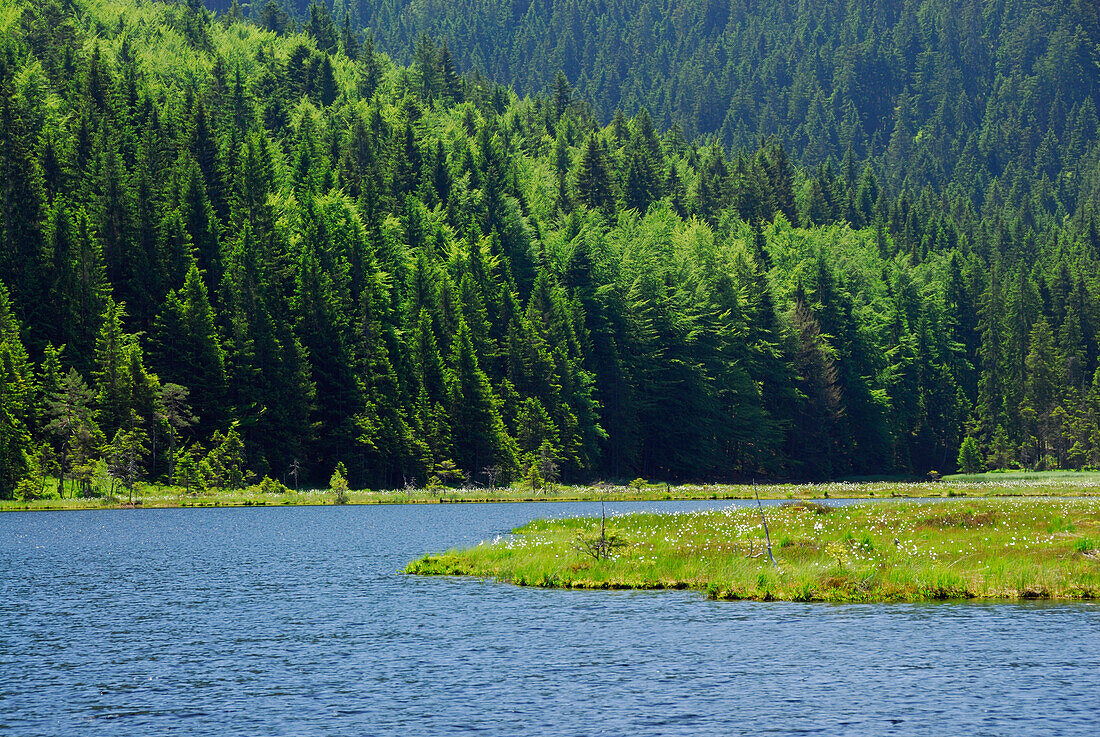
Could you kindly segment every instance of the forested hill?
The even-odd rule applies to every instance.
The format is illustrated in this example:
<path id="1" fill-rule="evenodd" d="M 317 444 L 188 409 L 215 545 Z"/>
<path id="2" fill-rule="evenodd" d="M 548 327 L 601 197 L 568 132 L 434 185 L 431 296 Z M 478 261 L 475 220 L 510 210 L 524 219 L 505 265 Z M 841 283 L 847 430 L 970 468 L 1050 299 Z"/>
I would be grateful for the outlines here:
<path id="1" fill-rule="evenodd" d="M 857 160 L 869 159 L 892 194 L 929 185 L 940 191 L 952 185 L 981 205 L 994 178 L 1007 190 L 1027 189 L 1037 167 L 1050 181 L 1044 185 L 1072 211 L 1076 204 L 1076 163 L 1095 130 L 1100 11 L 1092 0 L 620 0 L 427 0 L 318 0 L 329 3 L 338 24 L 347 12 L 351 28 L 371 28 L 379 47 L 401 61 L 414 64 L 421 33 L 446 43 L 460 70 L 478 69 L 496 82 L 513 84 L 522 95 L 550 88 L 559 69 L 605 123 L 620 109 L 630 116 L 645 106 L 660 129 L 679 124 L 688 139 L 713 134 L 726 146 L 753 148 L 764 136 L 779 135 L 795 160 L 809 166 L 843 158 L 850 147 Z M 280 0 L 305 27 L 316 22 L 308 0 Z M 278 12 L 256 0 L 251 11 L 263 24 L 280 25 Z M 228 0 L 208 0 L 221 11 L 229 8 Z"/>
<path id="2" fill-rule="evenodd" d="M 98 0 L 7 2 L 0 10 L 0 493 L 41 494 L 45 476 L 173 479 L 186 486 L 240 486 L 251 472 L 286 480 L 293 467 L 322 485 L 340 462 L 356 485 L 499 482 L 529 476 L 648 478 L 829 477 L 852 473 L 952 471 L 965 436 L 967 464 L 1081 467 L 1100 463 L 1100 377 L 1097 373 L 1100 237 L 1091 211 L 1097 122 L 1088 99 L 1066 107 L 1076 122 L 1046 148 L 1057 163 L 1018 170 L 1028 196 L 992 181 L 980 212 L 965 189 L 891 189 L 870 158 L 802 168 L 776 137 L 735 151 L 658 127 L 645 111 L 603 125 L 565 83 L 525 99 L 479 76 L 461 78 L 450 50 L 422 40 L 413 67 L 394 66 L 371 42 L 317 9 L 309 34 L 269 32 L 231 12 L 217 19 L 198 4 Z"/>

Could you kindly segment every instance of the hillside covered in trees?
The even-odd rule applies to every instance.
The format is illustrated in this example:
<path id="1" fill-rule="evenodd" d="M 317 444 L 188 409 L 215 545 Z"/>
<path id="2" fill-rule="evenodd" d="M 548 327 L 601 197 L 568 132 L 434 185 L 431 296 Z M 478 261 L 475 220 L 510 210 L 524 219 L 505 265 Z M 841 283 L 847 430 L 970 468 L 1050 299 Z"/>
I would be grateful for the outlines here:
<path id="1" fill-rule="evenodd" d="M 1079 467 L 1100 465 L 1100 375 L 1097 371 L 1100 235 L 1091 204 L 1096 196 L 1096 47 L 1080 23 L 1078 55 L 1052 52 L 1046 37 L 997 49 L 994 88 L 962 94 L 956 85 L 985 84 L 963 61 L 956 75 L 929 56 L 926 74 L 945 85 L 942 96 L 920 100 L 907 82 L 862 131 L 867 140 L 832 141 L 813 156 L 793 129 L 752 123 L 704 140 L 655 122 L 646 110 L 604 118 L 560 76 L 531 96 L 458 70 L 456 46 L 419 38 L 409 68 L 394 64 L 341 13 L 313 5 L 299 32 L 269 30 L 262 14 L 247 20 L 237 4 L 217 18 L 197 1 L 21 0 L 0 8 L 0 494 L 42 494 L 46 474 L 86 480 L 103 468 L 117 479 L 171 479 L 183 485 L 241 485 L 250 473 L 286 479 L 293 468 L 320 484 L 342 462 L 355 486 L 509 481 L 531 468 L 569 480 L 637 476 L 667 479 L 794 477 L 953 470 L 964 437 L 974 459 L 991 467 Z M 797 58 L 826 59 L 827 38 L 806 31 Z M 859 95 L 830 86 L 830 105 L 854 103 Z M 1065 2 L 1044 23 L 1086 12 Z M 889 135 L 873 144 L 883 116 L 898 118 Z M 785 121 L 813 113 L 786 105 Z M 722 99 L 703 84 L 694 99 Z"/>
<path id="2" fill-rule="evenodd" d="M 1096 47 L 1100 40 L 1100 12 L 1091 0 L 573 0 L 457 0 L 450 2 L 395 0 L 329 0 L 332 17 L 354 29 L 370 28 L 379 48 L 405 64 L 418 62 L 422 34 L 446 44 L 460 71 L 477 70 L 496 82 L 514 85 L 521 96 L 551 88 L 560 69 L 601 121 L 610 121 L 619 109 L 629 116 L 646 107 L 659 129 L 679 126 L 688 139 L 713 134 L 725 147 L 755 148 L 763 136 L 778 135 L 796 161 L 812 166 L 847 155 L 870 162 L 891 190 L 950 187 L 980 206 L 995 178 L 1006 191 L 1040 185 L 1073 212 L 1079 182 L 1076 164 L 1092 131 L 1098 80 Z M 304 29 L 318 25 L 313 0 L 255 0 L 250 11 L 258 22 L 276 29 L 296 20 Z M 230 0 L 206 0 L 211 8 L 228 12 Z M 1037 165 L 1049 181 L 1032 177 Z"/>

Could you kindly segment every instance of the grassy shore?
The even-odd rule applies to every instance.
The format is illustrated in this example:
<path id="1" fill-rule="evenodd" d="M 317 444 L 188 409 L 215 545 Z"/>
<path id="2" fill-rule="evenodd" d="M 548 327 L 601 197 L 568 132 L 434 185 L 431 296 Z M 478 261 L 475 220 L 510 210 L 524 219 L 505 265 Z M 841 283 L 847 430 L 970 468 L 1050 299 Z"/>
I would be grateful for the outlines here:
<path id="1" fill-rule="evenodd" d="M 967 483 L 1009 484 L 1024 481 L 1048 482 L 1065 481 L 1073 483 L 1092 485 L 1100 484 L 1100 471 L 1079 471 L 1065 470 L 1043 471 L 1011 470 L 998 470 L 983 473 L 969 474 L 951 474 L 943 477 L 943 482 L 948 484 Z"/>
<path id="2" fill-rule="evenodd" d="M 348 492 L 347 504 L 429 504 L 446 503 L 619 500 L 623 501 L 752 499 L 757 492 L 761 498 L 786 500 L 887 498 L 1056 496 L 1061 497 L 1100 496 L 1100 472 L 1047 472 L 1043 473 L 983 474 L 977 477 L 952 477 L 936 483 L 907 481 L 844 481 L 814 484 L 703 484 L 587 485 L 581 486 L 557 485 L 538 490 L 527 487 L 418 489 L 391 491 L 361 490 Z M 54 497 L 31 500 L 0 500 L 0 511 L 105 509 L 135 507 L 147 508 L 322 505 L 336 503 L 335 494 L 325 489 L 271 493 L 258 486 L 240 490 L 218 490 L 187 494 L 181 488 L 138 483 L 131 506 L 129 494 L 118 492 L 87 497 Z M 49 483 L 46 488 L 53 490 L 57 483 Z"/>
<path id="3" fill-rule="evenodd" d="M 962 599 L 1100 599 L 1100 499 L 984 499 L 918 503 L 905 501 L 829 507 L 821 503 L 795 502 L 765 509 L 776 565 L 769 562 L 760 512 L 755 508 L 675 514 L 631 514 L 607 519 L 607 557 L 595 558 L 591 551 L 600 536 L 600 519 L 574 519 L 530 522 L 512 534 L 469 549 L 428 556 L 407 565 L 406 573 L 489 577 L 521 585 L 568 588 L 692 589 L 718 599 L 860 602 Z"/>

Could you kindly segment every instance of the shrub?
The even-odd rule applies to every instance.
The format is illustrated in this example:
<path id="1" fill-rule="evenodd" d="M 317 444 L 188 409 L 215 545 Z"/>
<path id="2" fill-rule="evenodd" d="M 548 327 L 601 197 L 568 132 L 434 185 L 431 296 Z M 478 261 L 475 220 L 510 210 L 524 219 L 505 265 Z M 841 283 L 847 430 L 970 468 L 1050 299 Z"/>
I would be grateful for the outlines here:
<path id="1" fill-rule="evenodd" d="M 781 506 L 785 508 L 794 509 L 800 509 L 810 511 L 816 514 L 827 514 L 833 512 L 835 508 L 821 503 L 804 500 L 794 502 L 784 502 Z"/>
<path id="2" fill-rule="evenodd" d="M 289 493 L 290 489 L 283 484 L 265 475 L 261 481 L 257 484 L 249 487 L 248 491 L 252 493 L 269 494 L 284 494 Z"/>
<path id="3" fill-rule="evenodd" d="M 32 501 L 41 497 L 42 486 L 39 481 L 29 477 L 25 477 L 19 481 L 15 488 L 13 498 L 18 500 L 27 501 Z"/>
<path id="4" fill-rule="evenodd" d="M 334 493 L 335 499 L 335 503 L 339 505 L 347 504 L 349 500 L 348 492 L 349 486 L 346 477 L 346 469 L 343 463 L 338 462 L 330 479 L 330 488 Z"/>

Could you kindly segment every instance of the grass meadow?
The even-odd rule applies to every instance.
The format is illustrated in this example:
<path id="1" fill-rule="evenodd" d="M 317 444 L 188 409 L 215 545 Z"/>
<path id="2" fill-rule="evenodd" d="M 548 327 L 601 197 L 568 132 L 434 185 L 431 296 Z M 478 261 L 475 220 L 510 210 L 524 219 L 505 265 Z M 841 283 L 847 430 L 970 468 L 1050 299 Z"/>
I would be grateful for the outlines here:
<path id="1" fill-rule="evenodd" d="M 694 589 L 718 599 L 860 602 L 965 599 L 1094 599 L 1100 596 L 1100 498 L 986 498 L 924 502 L 896 501 L 831 506 L 818 502 L 796 501 L 764 508 L 775 564 L 768 557 L 762 514 L 755 506 L 691 513 L 622 515 L 602 520 L 590 518 L 531 522 L 508 535 L 467 549 L 426 556 L 407 565 L 406 573 L 481 576 L 521 585 L 569 588 Z"/>

